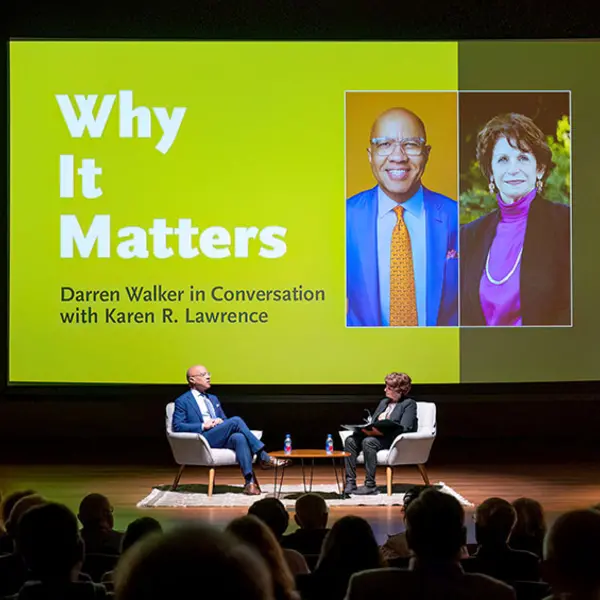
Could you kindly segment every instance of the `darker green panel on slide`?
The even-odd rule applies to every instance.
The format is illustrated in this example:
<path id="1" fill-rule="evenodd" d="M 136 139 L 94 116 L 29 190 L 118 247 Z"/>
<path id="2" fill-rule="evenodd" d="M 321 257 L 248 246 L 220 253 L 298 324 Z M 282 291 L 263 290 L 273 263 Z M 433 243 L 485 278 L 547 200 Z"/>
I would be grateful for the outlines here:
<path id="1" fill-rule="evenodd" d="M 600 43 L 580 41 L 505 42 L 460 42 L 459 47 L 459 90 L 516 91 L 571 90 L 572 229 L 573 327 L 551 327 L 461 328 L 460 335 L 461 382 L 506 382 L 600 380 L 600 79 L 596 76 L 600 62 Z M 469 147 L 469 143 L 461 139 L 461 147 Z M 461 165 L 470 158 L 461 156 Z M 461 137 L 470 133 L 461 129 Z M 471 136 L 470 147 L 474 144 Z"/>

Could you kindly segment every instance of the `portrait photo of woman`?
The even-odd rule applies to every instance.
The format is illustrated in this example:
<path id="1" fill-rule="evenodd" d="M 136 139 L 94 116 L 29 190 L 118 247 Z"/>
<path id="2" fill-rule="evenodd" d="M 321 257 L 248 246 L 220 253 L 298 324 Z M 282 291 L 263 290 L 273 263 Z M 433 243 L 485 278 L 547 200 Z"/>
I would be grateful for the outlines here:
<path id="1" fill-rule="evenodd" d="M 487 200 L 473 207 L 461 207 L 460 252 L 460 322 L 462 326 L 571 326 L 571 209 L 564 188 L 570 190 L 570 164 L 561 166 L 566 173 L 558 174 L 548 137 L 530 117 L 519 112 L 504 112 L 489 119 L 473 138 L 476 145 L 476 163 L 488 186 Z M 547 197 L 548 181 L 551 176 L 564 187 L 557 196 L 556 184 L 550 196 L 559 200 L 552 201 Z M 462 198 L 471 201 L 473 193 Z M 486 93 L 479 95 L 484 102 Z M 570 159 L 570 136 L 568 150 Z"/>

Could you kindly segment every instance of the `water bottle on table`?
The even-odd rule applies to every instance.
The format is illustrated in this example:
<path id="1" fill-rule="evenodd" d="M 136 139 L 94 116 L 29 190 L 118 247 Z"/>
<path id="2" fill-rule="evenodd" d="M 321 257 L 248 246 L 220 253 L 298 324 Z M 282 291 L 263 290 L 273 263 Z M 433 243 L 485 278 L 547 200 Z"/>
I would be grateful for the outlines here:
<path id="1" fill-rule="evenodd" d="M 284 445 L 284 453 L 287 454 L 291 454 L 292 450 L 292 442 L 291 435 L 287 433 L 285 438 Z"/>
<path id="2" fill-rule="evenodd" d="M 331 434 L 328 434 L 326 441 L 326 447 L 325 445 L 326 453 L 330 454 L 333 453 L 334 449 L 333 444 L 333 439 Z"/>

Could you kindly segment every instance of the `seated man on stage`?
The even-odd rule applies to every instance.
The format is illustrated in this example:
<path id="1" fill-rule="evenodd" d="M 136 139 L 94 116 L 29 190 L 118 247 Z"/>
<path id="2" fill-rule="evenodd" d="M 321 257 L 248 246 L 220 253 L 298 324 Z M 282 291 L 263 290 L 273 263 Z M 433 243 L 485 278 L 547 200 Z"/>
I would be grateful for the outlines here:
<path id="1" fill-rule="evenodd" d="M 189 368 L 186 374 L 190 389 L 175 400 L 172 428 L 174 432 L 189 432 L 198 433 L 205 437 L 212 448 L 226 448 L 234 450 L 245 480 L 244 494 L 257 495 L 261 493 L 254 477 L 252 465 L 253 456 L 257 454 L 262 468 L 285 467 L 292 461 L 275 459 L 264 450 L 264 444 L 254 436 L 242 419 L 238 417 L 227 418 L 216 396 L 205 392 L 210 388 L 211 375 L 204 366 L 194 366 Z"/>
<path id="2" fill-rule="evenodd" d="M 346 478 L 345 493 L 364 495 L 378 493 L 375 480 L 377 461 L 377 451 L 390 448 L 394 438 L 402 433 L 415 432 L 418 426 L 417 415 L 417 405 L 415 401 L 407 396 L 411 388 L 411 379 L 407 374 L 394 372 L 385 377 L 385 392 L 386 396 L 379 404 L 372 418 L 373 427 L 367 428 L 348 436 L 343 449 L 351 455 L 345 458 Z M 357 456 L 363 450 L 366 472 L 365 485 L 357 489 L 356 480 L 356 470 Z M 377 421 L 382 423 L 381 430 L 377 429 Z"/>

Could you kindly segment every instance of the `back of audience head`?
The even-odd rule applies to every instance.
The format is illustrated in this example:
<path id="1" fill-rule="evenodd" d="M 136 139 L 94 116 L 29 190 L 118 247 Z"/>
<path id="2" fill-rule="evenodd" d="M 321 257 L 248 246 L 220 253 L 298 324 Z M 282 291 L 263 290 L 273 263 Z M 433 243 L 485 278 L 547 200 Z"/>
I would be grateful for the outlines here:
<path id="1" fill-rule="evenodd" d="M 428 489 L 433 489 L 429 486 L 418 485 L 408 488 L 404 494 L 402 508 L 403 517 L 405 515 L 406 511 L 412 502 L 418 498 L 424 491 Z"/>
<path id="2" fill-rule="evenodd" d="M 232 520 L 226 530 L 252 548 L 256 549 L 265 561 L 273 579 L 275 600 L 288 600 L 294 597 L 295 582 L 284 556 L 282 548 L 271 529 L 262 521 L 254 515 L 248 515 Z"/>
<path id="3" fill-rule="evenodd" d="M 312 493 L 305 493 L 296 500 L 295 507 L 295 520 L 299 527 L 306 530 L 311 530 L 326 529 L 328 518 L 328 508 L 326 502 L 320 495 Z"/>
<path id="4" fill-rule="evenodd" d="M 11 510 L 10 515 L 6 524 L 7 533 L 14 539 L 17 533 L 18 524 L 23 515 L 31 508 L 40 505 L 46 504 L 47 500 L 40 495 L 36 494 L 32 494 L 23 497 L 16 502 Z"/>
<path id="5" fill-rule="evenodd" d="M 545 581 L 550 584 L 555 595 L 563 594 L 577 596 L 591 596 L 600 592 L 600 512 L 592 509 L 571 511 L 559 516 L 550 528 L 544 542 L 544 561 L 542 566 Z"/>
<path id="6" fill-rule="evenodd" d="M 6 496 L 2 502 L 0 512 L 0 520 L 1 518 L 0 526 L 4 526 L 5 529 L 10 516 L 10 514 L 15 504 L 24 497 L 36 494 L 35 490 L 19 490 L 21 491 L 16 491 Z"/>
<path id="7" fill-rule="evenodd" d="M 113 508 L 107 497 L 101 494 L 93 493 L 84 497 L 80 504 L 78 514 L 78 518 L 84 528 L 93 529 L 100 529 L 111 530 L 114 526 Z"/>
<path id="8" fill-rule="evenodd" d="M 270 527 L 276 538 L 280 540 L 287 528 L 289 523 L 289 515 L 282 502 L 275 498 L 264 498 L 252 504 L 248 511 L 248 515 L 254 515 Z"/>
<path id="9" fill-rule="evenodd" d="M 406 536 L 408 545 L 420 561 L 457 561 L 460 556 L 461 550 L 466 541 L 466 529 L 464 525 L 464 510 L 460 503 L 452 496 L 432 488 L 422 492 L 420 496 L 410 504 L 406 512 Z"/>
<path id="10" fill-rule="evenodd" d="M 136 543 L 151 533 L 162 533 L 162 527 L 158 521 L 151 517 L 142 517 L 135 520 L 129 524 L 123 536 L 121 543 L 121 552 L 123 553 Z"/>
<path id="11" fill-rule="evenodd" d="M 543 538 L 547 529 L 543 507 L 539 502 L 530 498 L 522 497 L 513 501 L 512 505 L 516 511 L 517 519 L 513 531 L 513 535 L 526 536 L 539 536 Z"/>
<path id="12" fill-rule="evenodd" d="M 475 533 L 477 542 L 481 545 L 498 546 L 502 546 L 507 543 L 517 519 L 517 513 L 514 507 L 506 500 L 496 497 L 492 497 L 487 499 L 476 508 L 475 515 Z"/>
<path id="13" fill-rule="evenodd" d="M 203 597 L 217 596 L 220 600 L 273 600 L 273 584 L 265 562 L 231 534 L 222 532 L 203 524 L 194 524 L 172 530 L 162 534 L 151 534 L 133 546 L 123 556 L 116 569 L 115 588 L 117 600 L 164 600 L 170 598 L 184 598 L 189 596 L 190 590 L 195 590 Z"/>
<path id="14" fill-rule="evenodd" d="M 369 523 L 363 518 L 355 516 L 345 516 L 334 523 L 324 540 L 317 568 L 332 572 L 336 571 L 349 574 L 364 570 L 382 567 L 386 564 Z"/>
<path id="15" fill-rule="evenodd" d="M 76 576 L 84 557 L 84 550 L 83 543 L 79 535 L 77 520 L 72 511 L 64 505 L 56 503 L 46 503 L 28 509 L 21 517 L 17 526 L 15 544 L 18 552 L 36 579 L 43 580 L 71 580 Z"/>

